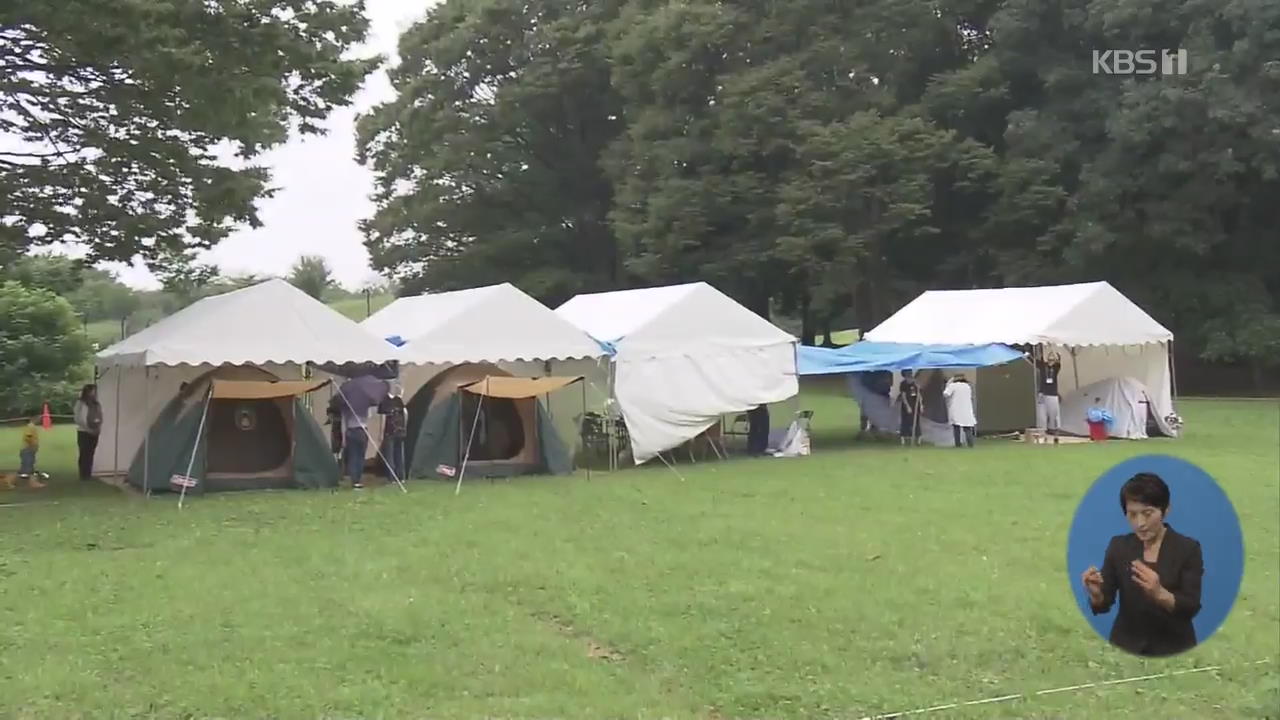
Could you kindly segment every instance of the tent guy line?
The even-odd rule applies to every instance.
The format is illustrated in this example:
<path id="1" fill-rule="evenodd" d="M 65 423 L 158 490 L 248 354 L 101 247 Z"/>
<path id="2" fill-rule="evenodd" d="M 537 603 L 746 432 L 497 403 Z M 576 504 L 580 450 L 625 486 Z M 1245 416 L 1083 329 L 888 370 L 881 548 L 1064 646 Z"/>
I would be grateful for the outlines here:
<path id="1" fill-rule="evenodd" d="M 1029 699 L 1085 689 L 1113 686 L 1156 679 L 1228 669 L 1232 667 L 1242 667 L 1246 668 L 1269 663 L 1271 659 L 1264 659 L 1236 665 L 1200 667 L 1155 674 L 1095 682 L 1025 693 L 1019 693 L 990 698 L 962 702 L 958 701 L 940 705 L 871 716 L 864 716 L 859 720 L 890 720 L 915 715 L 920 715 L 952 709 L 1004 702 L 1025 698 Z"/>

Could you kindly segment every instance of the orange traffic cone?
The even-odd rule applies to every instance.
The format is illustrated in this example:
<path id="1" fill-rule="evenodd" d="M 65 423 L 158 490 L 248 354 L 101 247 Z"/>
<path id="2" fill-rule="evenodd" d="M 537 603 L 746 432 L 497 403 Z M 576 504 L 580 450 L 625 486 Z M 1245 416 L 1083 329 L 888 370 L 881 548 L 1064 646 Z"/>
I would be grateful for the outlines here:
<path id="1" fill-rule="evenodd" d="M 52 421 L 48 403 L 44 403 L 42 412 L 41 421 L 42 427 L 45 431 L 51 429 L 52 425 Z"/>

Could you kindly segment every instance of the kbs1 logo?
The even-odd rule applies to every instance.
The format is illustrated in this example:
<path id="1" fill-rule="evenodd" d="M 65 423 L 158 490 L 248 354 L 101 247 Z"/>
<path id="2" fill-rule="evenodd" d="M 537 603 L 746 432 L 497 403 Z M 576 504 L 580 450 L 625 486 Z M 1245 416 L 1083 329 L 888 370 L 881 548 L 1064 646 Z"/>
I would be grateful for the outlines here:
<path id="1" fill-rule="evenodd" d="M 1187 51 L 1183 49 L 1172 50 L 1163 48 L 1162 50 L 1094 50 L 1092 54 L 1092 68 L 1094 74 L 1121 75 L 1185 75 L 1187 71 Z"/>

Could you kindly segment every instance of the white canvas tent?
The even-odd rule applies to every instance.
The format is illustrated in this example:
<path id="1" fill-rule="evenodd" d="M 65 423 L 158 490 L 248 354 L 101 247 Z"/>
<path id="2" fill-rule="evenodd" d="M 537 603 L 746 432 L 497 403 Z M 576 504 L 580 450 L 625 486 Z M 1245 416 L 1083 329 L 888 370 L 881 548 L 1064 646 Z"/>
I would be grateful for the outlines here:
<path id="1" fill-rule="evenodd" d="M 880 342 L 939 344 L 1002 344 L 1041 346 L 1046 352 L 1057 351 L 1062 356 L 1061 385 L 1064 394 L 1063 421 L 1068 426 L 1066 395 L 1099 382 L 1128 377 L 1137 382 L 1150 399 L 1152 413 L 1159 421 L 1173 413 L 1172 333 L 1107 282 L 1054 286 L 925 292 L 867 334 L 864 339 Z"/>
<path id="2" fill-rule="evenodd" d="M 693 438 L 719 421 L 721 416 L 788 399 L 797 394 L 796 339 L 706 283 L 700 283 L 576 296 L 555 312 L 613 350 L 612 390 L 627 427 L 635 463 L 640 464 Z"/>
<path id="3" fill-rule="evenodd" d="M 489 286 L 401 298 L 366 319 L 361 326 L 371 334 L 404 343 L 400 348 L 401 378 L 406 400 L 410 400 L 442 372 L 464 364 L 490 364 L 516 377 L 581 376 L 586 379 L 583 389 L 588 398 L 572 397 L 575 393 L 556 393 L 542 399 L 561 437 L 576 437 L 583 403 L 596 408 L 606 400 L 607 368 L 604 349 L 588 335 L 509 282 Z"/>
<path id="4" fill-rule="evenodd" d="M 95 474 L 125 473 L 159 413 L 184 384 L 196 380 L 218 367 L 235 366 L 260 369 L 281 380 L 305 379 L 310 364 L 383 363 L 398 360 L 398 351 L 392 345 L 360 328 L 357 324 L 284 281 L 275 279 L 236 291 L 205 298 L 110 347 L 97 354 L 99 398 L 103 406 L 104 422 L 94 464 Z"/>
<path id="5" fill-rule="evenodd" d="M 372 334 L 385 338 L 399 337 L 404 343 L 400 358 L 403 363 L 422 365 L 451 365 L 465 363 L 592 359 L 604 356 L 602 348 L 587 335 L 530 296 L 508 283 L 484 287 L 401 298 L 363 321 L 362 327 Z"/>

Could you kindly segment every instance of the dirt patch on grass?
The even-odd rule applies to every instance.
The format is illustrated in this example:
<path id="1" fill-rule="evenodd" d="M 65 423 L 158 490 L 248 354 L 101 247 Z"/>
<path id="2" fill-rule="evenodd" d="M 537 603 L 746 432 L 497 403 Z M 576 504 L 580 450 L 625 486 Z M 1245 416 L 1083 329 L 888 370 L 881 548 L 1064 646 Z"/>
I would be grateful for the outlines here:
<path id="1" fill-rule="evenodd" d="M 591 634 L 574 627 L 568 620 L 552 613 L 535 613 L 534 618 L 552 627 L 557 633 L 584 643 L 586 656 L 590 658 L 607 662 L 624 662 L 626 658 L 622 652 L 595 638 Z"/>

